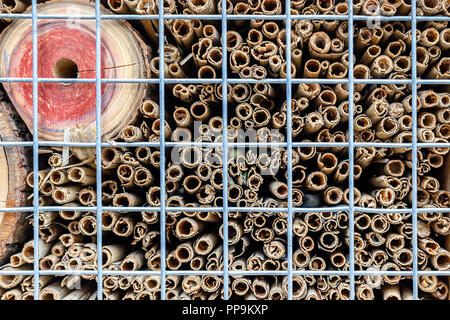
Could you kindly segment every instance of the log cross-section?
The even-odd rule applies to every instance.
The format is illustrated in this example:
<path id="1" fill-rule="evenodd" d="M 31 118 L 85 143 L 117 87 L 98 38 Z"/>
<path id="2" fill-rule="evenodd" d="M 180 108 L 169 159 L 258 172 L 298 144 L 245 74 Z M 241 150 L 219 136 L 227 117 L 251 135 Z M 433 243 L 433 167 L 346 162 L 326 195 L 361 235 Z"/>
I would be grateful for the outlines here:
<path id="1" fill-rule="evenodd" d="M 96 79 L 96 25 L 94 20 L 78 19 L 63 20 L 59 19 L 43 19 L 38 22 L 37 52 L 38 56 L 37 72 L 39 78 Z M 47 82 L 38 84 L 38 132 L 41 139 L 63 141 L 65 129 L 80 128 L 87 132 L 85 141 L 95 138 L 96 121 L 96 84 L 92 82 L 88 83 L 77 83 L 69 82 Z M 101 79 L 144 79 L 150 77 L 149 64 L 149 48 L 125 20 L 104 20 L 101 26 Z M 101 87 L 102 135 L 106 141 L 114 137 L 132 120 L 145 96 L 147 83 L 103 83 Z M 0 38 L 0 51 L 2 55 L 0 62 L 0 73 L 2 77 L 31 78 L 33 69 L 32 56 L 33 48 L 31 19 L 18 19 L 5 29 Z M 33 85 L 29 82 L 2 83 L 10 99 L 19 114 L 31 131 L 33 126 Z M 95 15 L 95 9 L 90 3 L 76 1 L 52 1 L 39 5 L 39 13 L 53 15 Z M 108 10 L 101 8 L 101 14 L 107 14 Z"/>

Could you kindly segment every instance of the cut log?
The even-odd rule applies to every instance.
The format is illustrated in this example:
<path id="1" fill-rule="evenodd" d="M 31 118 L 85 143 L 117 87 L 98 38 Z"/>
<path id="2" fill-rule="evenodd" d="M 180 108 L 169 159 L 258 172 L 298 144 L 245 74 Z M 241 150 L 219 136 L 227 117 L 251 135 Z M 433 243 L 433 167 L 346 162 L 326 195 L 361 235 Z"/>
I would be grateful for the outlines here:
<path id="1" fill-rule="evenodd" d="M 25 192 L 27 187 L 25 182 L 28 170 L 31 170 L 31 164 L 30 157 L 26 152 L 25 147 L 11 147 L 0 147 L 0 207 L 23 207 L 31 204 Z M 25 223 L 27 213 L 13 212 L 0 212 L 0 265 L 2 265 L 9 256 L 17 250 L 17 246 L 23 245 L 28 235 L 26 231 L 30 226 Z M 0 102 L 0 141 L 22 141 L 26 139 L 30 140 L 30 136 L 27 132 L 26 128 L 12 108 L 7 102 Z"/>
<path id="2" fill-rule="evenodd" d="M 85 78 L 94 79 L 96 74 L 96 51 L 95 20 L 78 19 L 43 19 L 38 21 L 38 76 L 44 78 Z M 76 134 L 77 138 L 89 141 L 95 136 L 96 102 L 96 83 L 39 83 L 38 115 L 39 129 L 39 139 L 63 141 L 65 128 L 85 130 L 86 139 L 80 136 L 80 130 Z M 101 27 L 101 78 L 106 79 L 150 78 L 149 63 L 150 54 L 149 48 L 125 20 L 103 20 Z M 132 119 L 145 96 L 148 85 L 143 83 L 104 83 L 101 87 L 102 121 L 102 135 L 105 141 L 114 138 Z M 30 19 L 16 19 L 2 34 L 0 40 L 0 50 L 2 57 L 0 64 L 0 74 L 6 77 L 32 78 L 32 28 Z M 11 101 L 28 128 L 32 131 L 32 84 L 21 82 L 2 83 Z M 39 13 L 51 15 L 95 15 L 95 9 L 90 3 L 75 1 L 52 1 L 38 6 Z M 109 14 L 107 10 L 102 7 L 101 14 Z"/>

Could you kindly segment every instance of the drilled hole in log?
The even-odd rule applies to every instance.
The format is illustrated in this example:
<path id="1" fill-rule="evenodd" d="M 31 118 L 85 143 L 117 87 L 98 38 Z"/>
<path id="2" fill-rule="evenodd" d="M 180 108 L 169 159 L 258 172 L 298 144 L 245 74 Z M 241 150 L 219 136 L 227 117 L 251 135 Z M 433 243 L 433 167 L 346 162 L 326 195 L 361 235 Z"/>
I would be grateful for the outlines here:
<path id="1" fill-rule="evenodd" d="M 65 58 L 61 58 L 61 59 L 57 61 L 53 68 L 53 73 L 56 79 L 57 78 L 69 78 L 73 79 L 78 77 L 78 67 L 76 63 L 73 60 Z"/>

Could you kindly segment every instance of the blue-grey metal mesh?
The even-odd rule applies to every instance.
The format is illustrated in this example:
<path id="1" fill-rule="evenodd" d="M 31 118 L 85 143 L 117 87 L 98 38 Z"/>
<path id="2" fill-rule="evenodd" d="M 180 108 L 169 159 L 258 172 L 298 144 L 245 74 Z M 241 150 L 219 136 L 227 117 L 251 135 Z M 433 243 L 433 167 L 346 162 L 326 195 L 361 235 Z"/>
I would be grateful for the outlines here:
<path id="1" fill-rule="evenodd" d="M 72 79 L 38 78 L 37 67 L 37 50 L 33 50 L 32 57 L 33 65 L 32 78 L 0 78 L 0 82 L 31 82 L 33 87 L 33 140 L 28 142 L 13 142 L 1 141 L 0 146 L 27 146 L 33 148 L 33 173 L 38 171 L 38 151 L 41 146 L 95 147 L 97 160 L 101 158 L 101 148 L 111 146 L 135 147 L 140 146 L 159 147 L 161 152 L 167 147 L 192 145 L 218 147 L 223 148 L 223 172 L 227 172 L 227 151 L 229 147 L 248 146 L 277 146 L 287 148 L 288 160 L 288 206 L 284 208 L 245 208 L 228 206 L 228 176 L 224 173 L 223 186 L 223 207 L 167 208 L 165 204 L 165 194 L 161 191 L 161 206 L 157 208 L 145 207 L 145 211 L 160 211 L 160 233 L 161 271 L 111 271 L 102 269 L 102 229 L 97 227 L 97 251 L 98 267 L 96 271 L 53 270 L 49 271 L 39 270 L 39 259 L 34 259 L 34 270 L 7 271 L 0 269 L 0 274 L 11 274 L 34 275 L 37 284 L 40 275 L 97 275 L 97 295 L 99 300 L 103 299 L 103 284 L 101 280 L 104 275 L 161 275 L 161 299 L 165 299 L 165 279 L 167 275 L 203 275 L 210 274 L 224 276 L 224 299 L 228 299 L 228 277 L 235 275 L 279 275 L 288 277 L 288 299 L 292 299 L 292 276 L 297 275 L 341 275 L 350 277 L 350 291 L 351 299 L 355 299 L 355 277 L 363 275 L 399 275 L 413 277 L 413 297 L 418 300 L 418 275 L 432 274 L 440 276 L 450 276 L 450 271 L 418 271 L 417 216 L 419 212 L 437 212 L 450 213 L 450 208 L 417 208 L 417 148 L 434 147 L 450 147 L 450 143 L 417 143 L 417 86 L 421 84 L 426 85 L 450 84 L 450 80 L 440 79 L 417 79 L 416 60 L 417 39 L 413 36 L 411 45 L 412 65 L 412 80 L 372 79 L 354 79 L 353 70 L 354 61 L 353 55 L 349 54 L 349 70 L 348 79 L 293 79 L 288 71 L 285 79 L 267 79 L 261 80 L 227 79 L 227 59 L 223 59 L 221 79 L 166 79 L 163 72 L 159 72 L 159 79 L 102 79 L 100 47 L 101 43 L 101 21 L 112 19 L 153 19 L 159 21 L 159 70 L 164 70 L 164 21 L 168 19 L 188 19 L 221 20 L 222 35 L 226 34 L 228 20 L 253 19 L 253 15 L 226 15 L 226 1 L 222 1 L 222 13 L 218 15 L 167 15 L 160 9 L 158 15 L 109 15 L 101 14 L 100 1 L 95 0 L 95 15 L 38 15 L 37 10 L 37 0 L 32 0 L 32 14 L 0 14 L 0 18 L 31 19 L 33 48 L 37 47 L 38 19 L 88 19 L 95 20 L 96 34 L 96 79 Z M 222 143 L 165 142 L 164 130 L 160 130 L 160 142 L 110 143 L 101 141 L 101 83 L 138 83 L 159 84 L 160 106 L 160 123 L 164 123 L 165 107 L 165 83 L 206 83 L 258 83 L 285 84 L 287 105 L 291 104 L 293 84 L 308 83 L 330 84 L 347 83 L 349 90 L 349 141 L 341 143 L 292 142 L 292 109 L 287 107 L 287 141 L 283 143 L 235 143 L 227 141 L 227 126 L 223 127 Z M 407 209 L 383 209 L 382 212 L 398 212 L 411 213 L 413 226 L 412 247 L 414 259 L 412 271 L 377 271 L 371 270 L 355 271 L 354 254 L 354 212 L 378 213 L 381 209 L 359 208 L 350 200 L 348 206 L 309 208 L 294 208 L 292 204 L 292 148 L 309 146 L 347 147 L 349 159 L 349 200 L 354 198 L 354 148 L 366 146 L 397 148 L 412 148 L 412 207 Z M 223 225 L 228 226 L 228 212 L 284 212 L 288 214 L 287 244 L 288 266 L 287 271 L 228 271 L 228 228 L 223 228 L 223 271 L 178 271 L 166 270 L 165 214 L 173 211 L 223 211 Z M 412 88 L 412 143 L 366 143 L 354 142 L 353 116 L 354 105 L 353 96 L 354 84 L 409 84 Z M 38 83 L 59 82 L 96 83 L 96 133 L 95 142 L 69 142 L 39 141 L 38 136 Z M 350 266 L 348 271 L 325 270 L 321 271 L 293 270 L 292 251 L 293 236 L 292 225 L 294 213 L 307 212 L 344 211 L 349 211 L 349 260 Z M 286 58 L 287 70 L 291 70 L 291 21 L 299 19 L 340 20 L 348 20 L 348 41 L 349 53 L 353 52 L 353 34 L 354 22 L 368 20 L 367 16 L 353 15 L 353 6 L 349 5 L 348 15 L 290 15 L 290 0 L 285 0 L 286 15 L 258 15 L 258 19 L 286 20 Z M 48 211 L 59 211 L 61 207 L 53 206 L 43 208 L 39 206 L 38 174 L 33 174 L 33 207 L 11 208 L 1 208 L 6 212 L 33 212 L 34 232 L 35 242 L 39 237 L 39 212 L 43 210 Z M 416 16 L 416 0 L 411 0 L 411 16 L 373 16 L 369 18 L 381 21 L 410 21 L 412 34 L 416 35 L 417 21 L 450 21 L 450 17 L 442 16 Z M 103 206 L 100 196 L 95 207 L 64 207 L 68 211 L 89 211 L 96 210 L 97 224 L 101 225 L 102 210 L 135 212 L 142 211 L 143 207 L 115 207 Z M 164 191 L 165 181 L 165 151 L 161 153 L 160 176 L 160 188 Z M 96 161 L 96 193 L 101 195 L 101 161 Z M 222 112 L 223 122 L 227 124 L 228 112 L 227 99 L 222 99 Z M 222 43 L 223 57 L 227 56 L 226 40 Z M 39 297 L 39 286 L 35 285 L 34 290 L 35 299 Z M 222 96 L 227 96 L 227 85 L 222 85 Z M 39 246 L 34 245 L 34 256 L 38 257 Z M 159 8 L 163 8 L 163 0 L 159 0 Z"/>

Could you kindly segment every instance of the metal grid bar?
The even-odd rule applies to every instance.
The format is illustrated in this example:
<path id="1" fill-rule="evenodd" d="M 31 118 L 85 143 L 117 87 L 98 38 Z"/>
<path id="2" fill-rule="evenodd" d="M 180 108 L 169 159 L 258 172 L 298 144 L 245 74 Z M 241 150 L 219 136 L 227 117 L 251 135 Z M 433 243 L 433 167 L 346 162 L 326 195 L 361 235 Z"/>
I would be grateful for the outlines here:
<path id="1" fill-rule="evenodd" d="M 95 13 L 96 21 L 95 19 L 96 39 L 96 73 L 95 77 L 96 83 L 96 147 L 96 193 L 101 196 L 102 192 L 101 183 L 102 175 L 102 170 L 101 161 L 97 160 L 101 158 L 101 108 L 102 110 L 101 101 L 101 28 L 100 5 L 100 1 L 95 1 Z M 102 301 L 103 297 L 103 264 L 102 257 L 103 259 L 102 250 L 102 228 L 97 228 L 97 298 Z M 102 196 L 97 197 L 97 201 L 96 218 L 97 226 L 100 226 L 102 222 Z"/>
<path id="2" fill-rule="evenodd" d="M 78 142 L 70 142 L 45 141 L 36 143 L 38 146 L 81 147 L 86 148 L 91 147 L 95 148 L 97 145 L 96 143 Z M 298 147 L 348 147 L 348 142 L 292 142 L 291 146 L 295 148 Z M 412 143 L 375 143 L 369 142 L 365 143 L 357 142 L 353 142 L 354 147 L 396 148 L 412 148 Z M 140 146 L 155 147 L 160 147 L 160 142 L 123 142 L 113 143 L 103 142 L 99 144 L 102 147 L 136 147 Z M 189 146 L 206 147 L 214 148 L 223 146 L 223 143 L 199 142 L 166 142 L 164 147 L 185 147 Z M 228 147 L 288 147 L 288 143 L 266 143 L 262 142 L 260 143 L 250 142 L 242 143 L 228 142 Z M 4 142 L 0 142 L 0 146 L 11 147 L 17 146 L 32 147 L 34 141 L 22 142 L 2 141 Z M 430 148 L 435 147 L 446 148 L 450 148 L 450 143 L 417 143 L 417 148 Z"/>
<path id="3" fill-rule="evenodd" d="M 101 157 L 101 148 L 109 146 L 147 146 L 160 147 L 161 153 L 160 178 L 160 188 L 164 191 L 165 181 L 165 147 L 188 145 L 208 145 L 223 148 L 224 192 L 224 206 L 219 208 L 209 207 L 191 208 L 165 207 L 165 193 L 161 192 L 161 207 L 102 207 L 101 196 L 96 207 L 63 207 L 69 211 L 97 211 L 97 224 L 101 223 L 102 210 L 106 209 L 112 211 L 125 210 L 133 212 L 144 211 L 160 211 L 161 255 L 161 271 L 110 271 L 102 269 L 102 233 L 100 227 L 97 232 L 98 269 L 94 271 L 53 270 L 47 271 L 39 270 L 39 260 L 35 259 L 32 270 L 8 271 L 0 270 L 0 274 L 14 274 L 33 275 L 37 284 L 40 275 L 98 275 L 97 294 L 99 300 L 103 299 L 102 290 L 102 275 L 161 275 L 161 299 L 165 299 L 165 275 L 198 275 L 215 274 L 224 276 L 224 287 L 228 288 L 228 275 L 274 275 L 287 276 L 289 280 L 288 291 L 288 299 L 292 299 L 292 275 L 344 275 L 350 277 L 351 300 L 355 298 L 355 276 L 366 275 L 401 275 L 413 277 L 413 291 L 414 299 L 418 299 L 418 275 L 433 275 L 450 276 L 450 271 L 426 271 L 418 270 L 417 257 L 417 215 L 421 212 L 439 212 L 450 213 L 450 208 L 417 208 L 417 148 L 450 147 L 450 143 L 417 143 L 417 84 L 448 84 L 450 80 L 440 79 L 417 79 L 416 38 L 412 37 L 411 51 L 412 61 L 412 76 L 411 80 L 354 79 L 353 70 L 353 55 L 349 55 L 349 79 L 292 79 L 289 71 L 285 79 L 265 79 L 261 81 L 242 79 L 228 79 L 226 58 L 222 66 L 222 79 L 164 79 L 164 73 L 160 72 L 159 79 L 101 79 L 101 57 L 100 53 L 101 33 L 101 21 L 115 19 L 157 19 L 159 23 L 160 70 L 163 70 L 164 52 L 164 21 L 168 19 L 198 19 L 221 20 L 222 34 L 226 33 L 228 20 L 253 19 L 253 16 L 233 15 L 226 15 L 226 2 L 222 1 L 222 15 L 165 15 L 162 9 L 158 15 L 105 15 L 100 13 L 100 2 L 95 0 L 95 15 L 37 15 L 37 0 L 32 0 L 32 14 L 0 14 L 0 18 L 32 19 L 33 65 L 32 78 L 0 78 L 0 82 L 31 82 L 33 87 L 33 141 L 25 142 L 0 142 L 0 146 L 33 146 L 33 172 L 38 172 L 38 146 L 64 146 L 95 147 L 97 159 Z M 109 143 L 101 142 L 101 83 L 149 83 L 159 84 L 160 104 L 160 126 L 164 126 L 165 95 L 164 84 L 169 83 L 256 83 L 259 82 L 286 85 L 286 98 L 289 106 L 292 93 L 292 84 L 307 83 L 335 84 L 340 83 L 349 83 L 349 128 L 350 138 L 348 143 L 292 143 L 292 109 L 287 109 L 287 143 L 228 143 L 226 125 L 223 130 L 222 143 L 177 143 L 165 141 L 164 130 L 160 130 L 160 142 L 122 143 Z M 396 148 L 407 147 L 413 149 L 412 172 L 412 208 L 402 209 L 376 209 L 356 207 L 352 200 L 348 205 L 328 208 L 292 208 L 292 201 L 292 155 L 292 147 L 323 146 L 348 146 L 350 168 L 349 183 L 349 199 L 354 199 L 354 181 L 353 176 L 354 148 L 367 146 Z M 233 147 L 253 145 L 276 147 L 286 147 L 288 154 L 288 184 L 289 192 L 287 208 L 251 208 L 228 207 L 227 194 L 228 177 L 225 173 L 229 146 Z M 288 271 L 228 271 L 228 212 L 288 212 Z M 413 139 L 412 143 L 361 143 L 353 141 L 353 85 L 358 83 L 373 84 L 412 84 L 413 127 L 412 131 Z M 92 79 L 70 79 L 38 78 L 37 69 L 37 23 L 39 19 L 68 19 L 95 19 L 96 27 L 96 77 Z M 174 211 L 223 211 L 224 271 L 195 271 L 183 270 L 171 271 L 165 269 L 165 213 Z M 38 141 L 38 83 L 63 82 L 96 83 L 96 143 Z M 354 264 L 354 212 L 378 213 L 381 212 L 403 212 L 412 214 L 413 230 L 413 254 L 414 258 L 412 271 L 356 271 Z M 292 227 L 293 213 L 315 212 L 334 211 L 349 211 L 349 247 L 350 267 L 348 271 L 326 271 L 292 270 Z M 290 30 L 292 20 L 308 19 L 329 20 L 348 20 L 349 50 L 353 51 L 353 22 L 374 19 L 381 21 L 411 21 L 411 30 L 414 35 L 417 29 L 417 21 L 449 21 L 450 17 L 440 16 L 417 16 L 416 0 L 412 0 L 410 16 L 385 17 L 353 15 L 353 9 L 350 5 L 348 15 L 329 16 L 315 15 L 290 15 L 290 1 L 286 0 L 286 14 L 273 16 L 262 15 L 257 18 L 286 21 L 286 56 L 287 70 L 290 70 L 291 62 Z M 33 207 L 11 208 L 2 208 L 6 212 L 33 212 L 33 234 L 35 242 L 39 239 L 39 211 L 60 211 L 61 207 L 40 207 L 38 201 L 38 174 L 33 175 Z M 97 193 L 101 193 L 101 163 L 97 160 Z M 222 100 L 222 114 L 225 124 L 228 116 L 227 99 Z M 39 297 L 39 286 L 35 285 L 34 290 L 35 300 Z M 222 44 L 223 56 L 227 56 L 226 41 Z M 35 257 L 39 257 L 39 246 L 35 245 L 34 250 Z M 222 94 L 226 96 L 227 86 L 223 85 Z M 224 298 L 228 300 L 228 290 L 224 290 Z M 159 7 L 163 9 L 163 0 L 159 0 Z"/>
<path id="4" fill-rule="evenodd" d="M 412 148 L 413 144 L 411 143 L 391 143 L 353 142 L 354 147 L 396 148 Z M 96 143 L 80 142 L 73 142 L 41 141 L 37 143 L 38 146 L 81 147 L 86 148 L 91 147 L 95 148 L 97 145 Z M 293 147 L 347 147 L 349 143 L 345 142 L 293 142 L 289 145 Z M 140 146 L 155 147 L 160 147 L 160 142 L 123 142 L 113 143 L 103 142 L 99 144 L 102 147 L 136 147 Z M 228 147 L 288 147 L 288 143 L 280 143 L 248 142 L 244 143 L 228 142 Z M 222 147 L 223 143 L 199 142 L 166 142 L 164 147 L 185 147 L 189 146 L 206 147 Z M 0 142 L 0 146 L 10 147 L 17 146 L 33 146 L 33 141 L 21 142 L 4 141 Z M 416 143 L 418 148 L 430 148 L 435 147 L 446 148 L 450 148 L 450 143 Z"/>
<path id="5" fill-rule="evenodd" d="M 288 270 L 288 294 L 287 299 L 292 301 L 293 289 L 292 273 L 293 269 L 293 212 L 292 210 L 293 206 L 292 185 L 293 187 L 292 166 L 292 104 L 292 86 L 291 82 L 292 78 L 291 67 L 292 60 L 291 51 L 291 14 L 290 10 L 291 2 L 290 0 L 286 0 L 285 11 L 286 9 L 286 35 L 288 35 L 286 38 L 286 95 L 287 114 L 286 118 L 287 126 L 287 163 L 288 196 L 287 201 L 288 203 L 287 240 Z"/>
<path id="6" fill-rule="evenodd" d="M 34 15 L 38 19 L 69 19 L 92 20 L 96 19 L 96 15 L 64 15 L 34 14 L 4 13 L 0 13 L 0 18 L 25 19 L 31 19 Z M 117 20 L 121 19 L 134 20 L 160 20 L 160 15 L 142 15 L 124 14 L 118 15 L 104 14 L 100 14 L 100 20 Z M 381 16 L 373 15 L 369 16 L 361 15 L 353 15 L 353 21 L 364 21 L 370 19 L 374 19 L 380 21 L 413 21 L 413 15 L 405 16 Z M 349 19 L 349 15 L 291 15 L 291 20 L 345 20 Z M 172 14 L 168 15 L 164 15 L 163 19 L 167 20 L 172 19 L 189 19 L 212 20 L 222 20 L 222 15 L 217 15 L 213 14 L 209 15 L 198 15 L 188 14 L 184 15 L 180 14 Z M 448 21 L 448 16 L 416 16 L 416 21 Z M 225 20 L 249 20 L 255 18 L 251 15 L 236 15 L 226 15 Z M 283 20 L 287 17 L 284 15 L 258 15 L 258 18 L 272 20 Z"/>
<path id="7" fill-rule="evenodd" d="M 177 83 L 202 84 L 206 83 L 211 84 L 218 84 L 222 83 L 222 79 L 175 78 L 168 78 L 161 81 L 164 83 L 179 84 Z M 338 79 L 304 78 L 295 78 L 291 80 L 291 84 L 296 84 L 305 83 L 309 84 L 313 83 L 324 84 L 343 84 L 348 83 L 348 79 Z M 354 79 L 354 84 L 412 84 L 413 83 L 412 79 Z M 262 80 L 250 79 L 245 79 L 231 78 L 226 81 L 230 84 L 246 83 L 251 84 L 260 83 L 281 84 L 285 84 L 286 80 L 275 78 L 266 78 Z M 58 83 L 62 82 L 67 83 L 97 83 L 95 78 L 66 79 L 64 78 L 38 78 L 37 83 Z M 100 83 L 137 83 L 158 84 L 162 82 L 158 79 L 132 78 L 126 79 L 101 79 Z M 422 84 L 437 85 L 448 84 L 448 79 L 416 79 L 416 84 Z M 32 83 L 34 78 L 24 78 L 0 77 L 0 82 L 23 82 Z"/>
<path id="8" fill-rule="evenodd" d="M 348 25 L 348 46 L 349 50 L 348 61 L 348 108 L 349 112 L 348 127 L 349 137 L 348 146 L 349 168 L 348 185 L 349 183 L 349 193 L 348 197 L 349 201 L 349 212 L 348 214 L 349 218 L 348 222 L 349 232 L 349 260 L 350 268 L 349 266 L 350 274 L 350 299 L 355 300 L 355 268 L 354 245 L 354 169 L 354 100 L 353 96 L 354 88 L 354 74 L 353 33 L 353 5 L 348 5 L 348 12 L 349 16 Z"/>
<path id="9" fill-rule="evenodd" d="M 164 45 L 164 10 L 160 10 L 164 7 L 163 0 L 159 0 L 159 22 L 158 26 L 159 54 L 159 76 L 160 84 L 159 82 L 160 122 L 160 200 L 161 204 L 160 217 L 160 267 L 161 271 L 160 273 L 161 277 L 160 284 L 161 300 L 165 300 L 166 282 L 166 237 L 165 239 L 166 231 L 166 221 L 165 192 L 162 191 L 165 190 L 165 84 L 164 79 L 165 79 L 163 70 L 165 70 Z"/>
<path id="10" fill-rule="evenodd" d="M 32 85 L 33 95 L 32 99 L 33 107 L 33 179 L 33 229 L 34 251 L 34 257 L 39 257 L 39 247 L 38 243 L 39 237 L 39 201 L 38 176 L 37 172 L 39 171 L 38 164 L 39 151 L 37 141 L 38 143 L 38 84 L 37 80 L 38 76 L 37 67 L 38 63 L 37 48 L 37 38 L 38 30 L 36 14 L 37 14 L 37 0 L 32 0 L 32 68 L 33 66 L 32 74 L 33 80 Z M 34 279 L 35 284 L 39 284 L 39 263 L 38 259 L 34 259 L 33 263 Z M 37 300 L 39 296 L 39 285 L 34 285 L 34 299 Z"/>
<path id="11" fill-rule="evenodd" d="M 417 145 L 417 74 L 417 37 L 413 36 L 411 45 L 412 49 L 411 55 L 412 61 L 412 116 L 412 152 L 413 156 L 412 163 L 412 190 L 413 194 L 412 201 L 412 216 L 413 232 L 412 239 L 413 261 L 413 299 L 418 300 L 418 260 L 417 235 L 418 231 L 417 220 L 417 192 L 418 188 L 417 183 L 417 170 L 418 166 Z M 416 9 L 416 0 L 411 0 L 411 12 L 412 18 L 411 27 L 412 35 L 417 35 L 416 34 L 417 24 Z"/>
<path id="12" fill-rule="evenodd" d="M 227 34 L 227 16 L 226 1 L 222 1 L 221 5 L 222 10 L 221 15 L 222 53 L 222 122 L 222 149 L 223 191 L 223 211 L 222 215 L 223 219 L 222 221 L 223 243 L 223 273 L 224 301 L 229 299 L 229 262 L 228 237 L 229 239 L 228 230 L 228 166 L 227 168 L 228 160 L 228 132 L 227 128 L 228 118 L 228 102 L 226 97 L 228 96 L 228 81 L 227 66 L 228 57 L 226 36 L 222 36 Z"/>
<path id="13" fill-rule="evenodd" d="M 304 207 L 296 207 L 292 208 L 293 213 L 322 212 L 326 212 L 349 211 L 349 206 L 337 206 L 335 207 L 320 207 L 316 208 Z M 228 207 L 228 212 L 288 212 L 288 208 L 252 207 Z M 181 211 L 188 212 L 195 212 L 224 211 L 223 207 L 165 207 L 166 212 L 177 212 Z M 370 213 L 412 213 L 412 209 L 408 208 L 400 209 L 368 208 L 358 207 L 354 207 L 355 212 Z M 103 210 L 112 211 L 131 211 L 129 212 L 146 211 L 159 212 L 161 207 L 115 207 L 103 206 Z M 435 213 L 439 212 L 444 213 L 450 213 L 450 208 L 417 208 L 418 213 L 426 212 L 429 213 Z M 11 207 L 9 208 L 2 208 L 2 212 L 32 212 L 34 207 Z M 76 211 L 89 212 L 96 211 L 97 207 L 93 206 L 91 207 L 64 207 L 64 211 Z M 38 210 L 47 212 L 52 211 L 61 211 L 61 207 L 53 206 L 40 206 Z"/>
<path id="14" fill-rule="evenodd" d="M 97 271 L 81 270 L 40 270 L 39 275 L 52 275 L 56 276 L 65 275 L 97 275 Z M 389 271 L 367 270 L 355 271 L 355 276 L 373 275 L 398 276 L 412 276 L 414 271 Z M 314 275 L 318 276 L 329 275 L 336 275 L 349 276 L 351 272 L 347 271 L 327 270 L 316 271 L 312 270 L 294 270 L 291 275 Z M 287 276 L 289 272 L 287 270 L 283 271 L 255 271 L 246 270 L 242 271 L 229 271 L 229 276 L 245 275 L 249 276 L 268 275 L 276 275 Z M 201 270 L 197 271 L 189 270 L 167 270 L 165 275 L 223 275 L 223 271 L 211 271 Z M 105 270 L 102 275 L 128 275 L 157 276 L 162 273 L 159 271 L 115 271 Z M 433 271 L 419 270 L 417 272 L 418 276 L 424 275 L 435 276 L 450 276 L 450 271 Z M 0 275 L 34 275 L 34 270 L 5 271 L 0 271 Z"/>
<path id="15" fill-rule="evenodd" d="M 338 206 L 334 207 L 321 207 L 317 208 L 301 207 L 296 207 L 292 208 L 292 212 L 296 213 L 319 212 L 328 212 L 349 211 L 349 206 Z M 288 208 L 250 207 L 228 207 L 228 212 L 283 212 L 288 213 Z M 188 212 L 202 212 L 217 211 L 222 212 L 224 207 L 165 207 L 166 212 L 177 212 L 181 211 Z M 354 212 L 370 213 L 374 214 L 382 212 L 383 213 L 412 213 L 412 209 L 408 208 L 404 209 L 365 208 L 361 207 L 354 207 Z M 159 212 L 161 207 L 116 207 L 102 206 L 103 210 L 112 211 L 131 211 L 129 212 L 146 211 Z M 439 212 L 444 213 L 450 213 L 450 208 L 417 208 L 417 213 L 435 213 Z M 2 208 L 2 212 L 32 212 L 34 207 L 11 207 L 9 208 Z M 98 210 L 96 206 L 90 207 L 64 207 L 64 211 L 75 211 L 90 212 Z M 40 206 L 38 211 L 61 211 L 61 207 L 53 206 Z"/>

